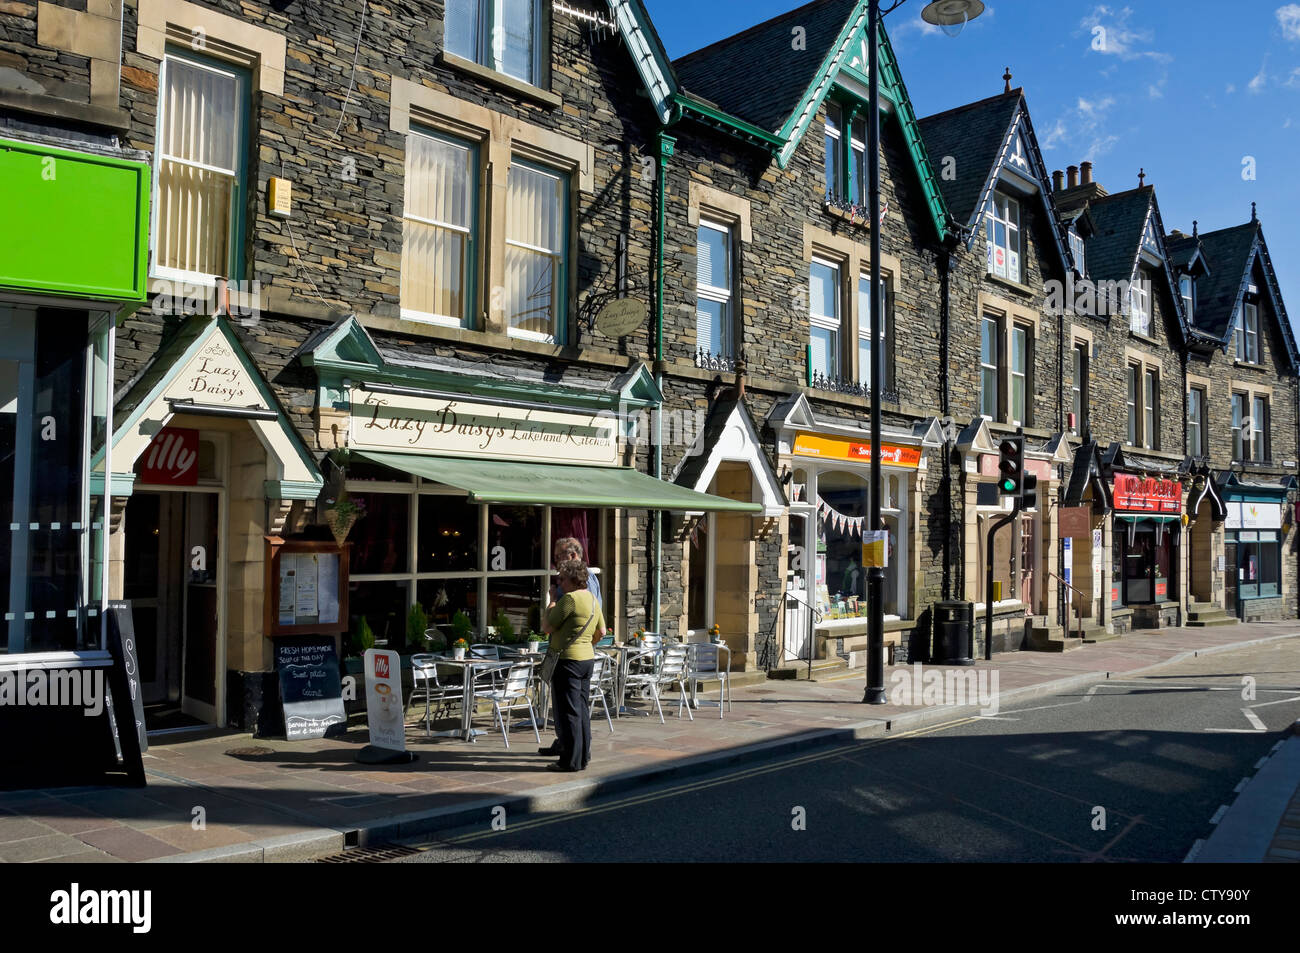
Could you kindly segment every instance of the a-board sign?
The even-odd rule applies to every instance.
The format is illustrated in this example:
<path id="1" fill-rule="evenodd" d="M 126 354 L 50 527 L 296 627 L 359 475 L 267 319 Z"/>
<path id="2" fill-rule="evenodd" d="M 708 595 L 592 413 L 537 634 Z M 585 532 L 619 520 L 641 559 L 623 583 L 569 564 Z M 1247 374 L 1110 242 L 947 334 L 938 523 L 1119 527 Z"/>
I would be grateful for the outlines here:
<path id="1" fill-rule="evenodd" d="M 293 740 L 325 737 L 346 731 L 346 714 L 344 709 L 339 665 L 332 637 L 305 639 L 282 639 L 275 642 L 275 665 L 278 673 L 284 716 L 286 739 Z"/>
<path id="2" fill-rule="evenodd" d="M 108 602 L 108 647 L 113 663 L 109 671 L 109 686 L 112 696 L 113 723 L 126 772 L 132 782 L 142 786 L 146 783 L 142 755 L 148 748 L 138 656 L 133 624 L 132 606 L 129 601 Z"/>
<path id="3" fill-rule="evenodd" d="M 406 750 L 400 660 L 398 653 L 371 648 L 364 653 L 363 662 L 367 694 L 367 716 L 371 746 L 400 752 Z"/>

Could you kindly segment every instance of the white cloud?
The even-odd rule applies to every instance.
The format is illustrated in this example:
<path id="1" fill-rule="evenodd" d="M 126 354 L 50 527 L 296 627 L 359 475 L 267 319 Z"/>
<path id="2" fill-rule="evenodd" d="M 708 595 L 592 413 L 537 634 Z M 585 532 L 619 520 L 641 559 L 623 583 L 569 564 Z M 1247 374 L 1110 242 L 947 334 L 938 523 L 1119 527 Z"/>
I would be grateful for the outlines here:
<path id="1" fill-rule="evenodd" d="M 1236 88 L 1235 84 L 1228 83 L 1225 89 L 1225 93 L 1230 95 L 1236 92 Z"/>
<path id="2" fill-rule="evenodd" d="M 1263 91 L 1268 81 L 1266 70 L 1267 62 L 1267 57 L 1261 66 L 1259 72 L 1251 79 L 1247 85 L 1248 90 L 1253 94 L 1257 94 Z"/>
<path id="3" fill-rule="evenodd" d="M 1080 27 L 1089 34 L 1090 47 L 1093 51 L 1127 60 L 1147 58 L 1164 63 L 1172 61 L 1172 55 L 1156 50 L 1138 48 L 1150 45 L 1154 36 L 1152 30 L 1135 28 L 1129 25 L 1133 12 L 1128 6 L 1116 9 L 1106 5 L 1098 5 L 1080 21 Z"/>
<path id="4" fill-rule="evenodd" d="M 1114 97 L 1106 96 L 1098 99 L 1078 98 L 1074 107 L 1068 111 L 1067 117 L 1057 119 L 1042 142 L 1046 149 L 1064 148 L 1074 152 L 1082 152 L 1083 157 L 1095 159 L 1109 152 L 1119 142 L 1119 136 L 1113 127 L 1110 114 L 1116 102 Z"/>
<path id="5" fill-rule="evenodd" d="M 1290 88 L 1300 88 L 1300 68 L 1294 68 L 1287 79 L 1284 83 L 1284 85 Z"/>
<path id="6" fill-rule="evenodd" d="M 1294 3 L 1289 3 L 1277 9 L 1275 13 L 1277 20 L 1285 38 L 1292 41 L 1300 41 L 1300 4 Z"/>

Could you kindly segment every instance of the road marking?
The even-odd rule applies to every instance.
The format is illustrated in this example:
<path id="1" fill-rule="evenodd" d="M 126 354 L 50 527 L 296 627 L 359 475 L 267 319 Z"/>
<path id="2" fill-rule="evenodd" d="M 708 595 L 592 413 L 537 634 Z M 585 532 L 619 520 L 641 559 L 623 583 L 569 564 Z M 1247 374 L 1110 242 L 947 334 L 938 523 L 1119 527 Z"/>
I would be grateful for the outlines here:
<path id="1" fill-rule="evenodd" d="M 1251 723 L 1257 731 L 1267 731 L 1266 726 L 1257 714 L 1248 708 L 1243 708 L 1242 713 Z"/>
<path id="2" fill-rule="evenodd" d="M 1277 704 L 1300 701 L 1300 695 L 1296 696 L 1267 702 L 1260 703 L 1250 706 L 1252 708 L 1264 707 Z M 1266 689 L 1262 691 L 1275 691 Z"/>
<path id="3" fill-rule="evenodd" d="M 1268 761 L 1270 755 L 1265 755 L 1258 760 L 1254 766 L 1257 771 Z"/>
<path id="4" fill-rule="evenodd" d="M 1208 822 L 1212 825 L 1217 825 L 1229 809 L 1227 805 L 1221 805 Z"/>
<path id="5" fill-rule="evenodd" d="M 1245 789 L 1250 780 L 1248 777 L 1243 777 L 1238 783 L 1234 789 L 1234 793 L 1239 793 Z"/>

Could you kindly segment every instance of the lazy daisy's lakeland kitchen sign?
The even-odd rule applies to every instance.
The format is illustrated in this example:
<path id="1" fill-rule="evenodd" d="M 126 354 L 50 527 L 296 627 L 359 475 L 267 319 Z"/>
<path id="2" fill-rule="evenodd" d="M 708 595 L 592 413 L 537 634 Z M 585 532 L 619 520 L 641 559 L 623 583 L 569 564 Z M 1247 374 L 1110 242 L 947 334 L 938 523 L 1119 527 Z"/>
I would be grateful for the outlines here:
<path id="1" fill-rule="evenodd" d="M 617 416 L 611 413 L 590 414 L 509 406 L 453 399 L 397 395 L 353 389 L 348 444 L 356 449 L 444 455 L 450 456 L 612 466 L 618 463 Z"/>

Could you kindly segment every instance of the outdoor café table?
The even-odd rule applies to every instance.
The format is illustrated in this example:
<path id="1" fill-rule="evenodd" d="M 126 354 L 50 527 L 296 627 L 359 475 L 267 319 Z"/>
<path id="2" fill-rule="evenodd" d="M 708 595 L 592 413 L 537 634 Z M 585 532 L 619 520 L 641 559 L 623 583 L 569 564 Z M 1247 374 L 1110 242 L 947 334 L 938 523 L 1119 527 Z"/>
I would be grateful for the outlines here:
<path id="1" fill-rule="evenodd" d="M 633 714 L 649 717 L 650 712 L 629 708 L 625 705 L 627 685 L 631 662 L 637 658 L 655 657 L 661 653 L 662 649 L 651 649 L 629 644 L 617 644 L 609 647 L 620 653 L 619 663 L 617 669 L 617 676 L 616 693 L 618 701 L 616 715 L 620 717 L 624 714 Z"/>
<path id="2" fill-rule="evenodd" d="M 462 722 L 459 729 L 436 731 L 428 733 L 428 737 L 461 737 L 471 742 L 475 733 L 481 734 L 486 732 L 476 729 L 471 730 L 471 719 L 475 702 L 474 698 L 475 672 L 506 668 L 515 663 L 512 659 L 491 659 L 467 657 L 463 659 L 439 655 L 435 659 L 437 665 L 461 668 L 463 675 Z"/>

